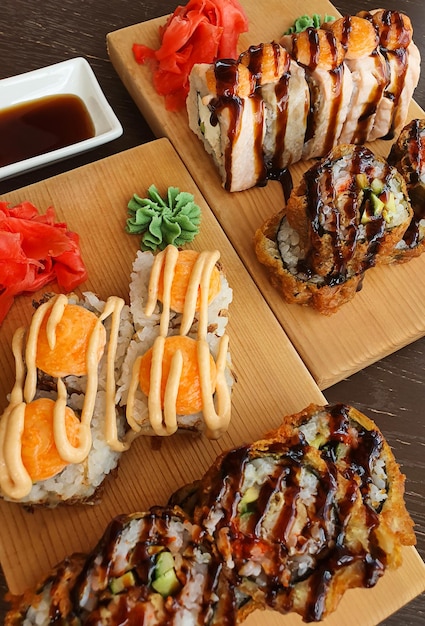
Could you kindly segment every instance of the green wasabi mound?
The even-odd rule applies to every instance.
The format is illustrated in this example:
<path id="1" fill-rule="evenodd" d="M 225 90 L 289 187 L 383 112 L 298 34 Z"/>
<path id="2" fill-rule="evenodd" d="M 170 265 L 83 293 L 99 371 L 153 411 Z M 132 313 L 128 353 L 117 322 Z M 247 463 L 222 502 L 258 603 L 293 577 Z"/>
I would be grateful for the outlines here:
<path id="1" fill-rule="evenodd" d="M 191 242 L 198 233 L 201 219 L 201 209 L 194 201 L 193 195 L 187 192 L 181 192 L 177 187 L 169 187 L 166 198 L 161 197 L 155 185 L 151 185 L 148 190 L 148 198 L 141 198 L 135 193 L 127 205 L 129 217 L 126 223 L 126 231 L 131 234 L 142 234 L 141 244 L 140 246 L 143 251 L 150 251 L 163 250 L 167 245 L 171 244 L 178 247 Z"/>
<path id="2" fill-rule="evenodd" d="M 284 33 L 285 35 L 289 34 L 298 33 L 303 31 L 310 27 L 319 28 L 323 23 L 330 22 L 334 21 L 336 17 L 325 14 L 323 20 L 319 14 L 313 14 L 312 16 L 306 15 L 301 16 L 295 20 L 294 24 Z"/>

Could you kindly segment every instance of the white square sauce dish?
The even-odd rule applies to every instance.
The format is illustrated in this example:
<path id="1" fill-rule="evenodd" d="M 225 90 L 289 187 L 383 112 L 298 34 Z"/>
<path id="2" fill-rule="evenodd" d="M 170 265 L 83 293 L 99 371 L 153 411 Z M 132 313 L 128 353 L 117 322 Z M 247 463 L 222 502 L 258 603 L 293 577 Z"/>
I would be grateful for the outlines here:
<path id="1" fill-rule="evenodd" d="M 8 78 L 0 80 L 0 180 L 12 177 L 22 172 L 36 169 L 53 162 L 59 161 L 94 148 L 121 136 L 123 131 L 122 127 L 106 98 L 88 61 L 80 56 L 46 67 Z"/>

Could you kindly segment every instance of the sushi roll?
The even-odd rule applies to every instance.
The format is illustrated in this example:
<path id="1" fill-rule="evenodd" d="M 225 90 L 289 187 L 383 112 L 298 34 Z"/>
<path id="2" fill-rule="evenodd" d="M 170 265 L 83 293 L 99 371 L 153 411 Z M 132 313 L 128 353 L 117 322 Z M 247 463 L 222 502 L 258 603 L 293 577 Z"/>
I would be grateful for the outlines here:
<path id="1" fill-rule="evenodd" d="M 351 407 L 345 405 L 323 406 L 311 405 L 299 413 L 284 418 L 281 427 L 254 443 L 223 453 L 199 482 L 174 494 L 171 501 L 188 505 L 194 520 L 212 536 L 222 558 L 233 575 L 234 587 L 249 596 L 245 608 L 271 608 L 282 613 L 297 612 L 306 622 L 319 621 L 335 610 L 345 590 L 349 588 L 374 586 L 386 569 L 400 566 L 402 546 L 415 544 L 413 523 L 404 505 L 404 478 L 384 437 L 374 423 Z"/>
<path id="2" fill-rule="evenodd" d="M 98 544 L 90 554 L 83 557 L 74 555 L 57 566 L 51 575 L 41 582 L 36 592 L 15 599 L 5 625 L 48 626 L 53 614 L 57 623 L 81 625 L 133 623 L 132 624 L 201 626 L 205 624 L 230 626 L 236 623 L 234 613 L 231 608 L 237 602 L 232 589 L 225 585 L 221 564 L 214 547 L 202 534 L 201 529 L 190 521 L 181 510 L 155 507 L 148 512 L 117 516 L 108 526 Z"/>
<path id="3" fill-rule="evenodd" d="M 4 622 L 5 626 L 28 626 L 37 625 L 42 626 L 51 624 L 53 618 L 58 623 L 66 624 L 70 626 L 81 626 L 81 620 L 74 614 L 71 593 L 76 581 L 84 566 L 87 558 L 85 554 L 75 553 L 59 563 L 40 581 L 35 589 L 29 590 L 22 596 L 8 594 L 8 599 L 11 605 Z"/>
<path id="4" fill-rule="evenodd" d="M 392 139 L 398 136 L 406 122 L 407 115 L 409 106 L 420 75 L 420 53 L 416 45 L 412 40 L 413 30 L 411 22 L 408 16 L 400 11 L 379 9 L 368 13 L 361 13 L 365 18 L 371 20 L 377 31 L 379 39 L 379 48 L 385 59 L 389 70 L 389 82 L 384 91 L 383 97 L 379 103 L 373 126 L 367 140 L 372 141 L 379 138 Z"/>
<path id="5" fill-rule="evenodd" d="M 187 107 L 189 126 L 203 143 L 206 150 L 212 156 L 219 171 L 224 188 L 229 191 L 240 191 L 254 186 L 267 180 L 263 156 L 264 114 L 265 105 L 261 98 L 255 96 L 255 80 L 248 68 L 243 64 L 231 59 L 221 59 L 212 64 L 196 64 L 192 70 L 189 78 L 190 88 L 186 103 Z"/>
<path id="6" fill-rule="evenodd" d="M 298 63 L 304 68 L 310 94 L 310 108 L 308 116 L 302 156 L 304 160 L 325 156 L 336 144 L 346 119 L 353 90 L 353 81 L 351 73 L 344 63 L 345 51 L 340 41 L 329 31 L 309 27 L 302 32 L 284 36 L 280 41 Z"/>
<path id="7" fill-rule="evenodd" d="M 15 332 L 12 345 L 16 366 L 16 375 L 8 406 L 0 419 L 0 494 L 5 499 L 27 505 L 41 505 L 54 506 L 60 503 L 94 502 L 100 494 L 100 488 L 107 474 L 116 468 L 121 454 L 130 444 L 124 439 L 125 415 L 115 405 L 116 382 L 130 337 L 125 319 L 129 314 L 122 299 L 113 297 L 102 303 L 94 294 L 87 293 L 82 301 L 72 295 L 54 295 L 39 303 L 28 329 L 20 328 Z"/>
<path id="8" fill-rule="evenodd" d="M 265 107 L 264 115 L 263 156 L 268 176 L 276 177 L 291 164 L 301 160 L 307 123 L 307 117 L 310 105 L 310 95 L 304 69 L 294 61 L 286 50 L 276 42 L 254 45 L 240 55 L 239 62 L 247 66 L 254 76 L 256 84 L 256 94 L 263 100 Z"/>
<path id="9" fill-rule="evenodd" d="M 394 248 L 394 260 L 398 262 L 404 262 L 421 254 L 425 248 L 425 128 L 425 119 L 414 119 L 404 127 L 397 140 L 392 147 L 388 159 L 389 163 L 396 167 L 405 180 L 414 215 L 401 241 Z"/>
<path id="10" fill-rule="evenodd" d="M 388 85 L 390 78 L 387 62 L 379 48 L 379 38 L 373 23 L 369 20 L 356 16 L 347 15 L 335 21 L 326 23 L 324 27 L 332 32 L 344 47 L 345 53 L 344 63 L 351 73 L 353 81 L 353 91 L 345 120 L 337 143 L 347 143 L 364 144 L 367 140 L 373 126 L 378 106 L 383 96 L 384 90 Z"/>
<path id="11" fill-rule="evenodd" d="M 293 190 L 285 209 L 272 216 L 255 234 L 255 248 L 258 260 L 269 269 L 272 281 L 289 303 L 307 304 L 324 314 L 332 314 L 343 304 L 352 299 L 361 285 L 366 270 L 379 263 L 386 263 L 392 256 L 394 248 L 403 236 L 411 220 L 413 214 L 403 177 L 383 159 L 375 156 L 367 147 L 346 144 L 337 147 L 305 173 L 299 186 Z"/>
<path id="12" fill-rule="evenodd" d="M 227 430 L 231 414 L 230 397 L 233 382 L 228 336 L 225 331 L 228 318 L 228 307 L 232 298 L 232 292 L 219 261 L 218 251 L 200 253 L 193 250 L 179 250 L 171 245 L 156 255 L 149 252 L 139 252 L 134 264 L 130 288 L 130 304 L 135 332 L 127 351 L 117 395 L 118 403 L 125 408 L 127 420 L 135 436 L 148 435 L 168 436 L 176 432 L 205 432 L 209 438 L 217 438 Z"/>
<path id="13" fill-rule="evenodd" d="M 290 164 L 301 160 L 310 99 L 304 69 L 295 62 L 284 48 L 275 42 L 252 46 L 241 54 L 238 60 L 220 60 L 211 65 L 203 64 L 195 65 L 190 76 L 190 90 L 187 102 L 189 125 L 192 131 L 201 139 L 208 153 L 212 154 L 221 175 L 224 188 L 230 191 L 239 191 L 263 184 L 271 174 L 276 175 Z"/>
<path id="14" fill-rule="evenodd" d="M 210 469 L 199 484 L 196 504 L 193 515 L 195 521 L 211 535 L 226 566 L 232 574 L 232 584 L 238 592 L 247 598 L 244 607 L 245 614 L 256 609 L 274 608 L 282 612 L 295 611 L 301 614 L 306 621 L 311 621 L 314 613 L 316 620 L 325 616 L 309 605 L 305 581 L 312 577 L 324 556 L 332 551 L 341 522 L 337 506 L 351 497 L 353 505 L 347 527 L 361 520 L 361 500 L 348 492 L 349 483 L 342 478 L 338 480 L 333 467 L 326 464 L 314 448 L 292 448 L 285 442 L 273 441 L 269 439 L 235 449 L 223 454 Z"/>
<path id="15" fill-rule="evenodd" d="M 344 404 L 321 406 L 312 404 L 302 411 L 285 419 L 281 428 L 268 436 L 286 441 L 290 436 L 294 445 L 308 445 L 316 448 L 327 463 L 333 463 L 341 474 L 357 483 L 363 503 L 367 510 L 372 533 L 369 538 L 378 542 L 385 556 L 385 565 L 391 568 L 397 568 L 401 562 L 401 546 L 415 544 L 414 525 L 406 509 L 404 501 L 404 489 L 405 479 L 384 436 L 375 423 L 355 408 Z"/>

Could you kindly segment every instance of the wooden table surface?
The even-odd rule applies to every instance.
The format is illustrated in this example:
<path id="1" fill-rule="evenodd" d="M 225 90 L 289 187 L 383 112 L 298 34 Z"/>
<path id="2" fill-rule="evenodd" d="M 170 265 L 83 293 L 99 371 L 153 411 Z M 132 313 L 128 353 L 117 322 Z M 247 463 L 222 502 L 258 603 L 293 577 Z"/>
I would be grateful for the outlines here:
<path id="1" fill-rule="evenodd" d="M 177 3 L 169 0 L 143 0 L 133 3 L 116 0 L 37 0 L 2 0 L 0 7 L 0 79 L 78 56 L 83 56 L 89 61 L 107 98 L 122 124 L 124 131 L 122 137 L 91 152 L 0 183 L 0 195 L 24 186 L 152 140 L 154 136 L 120 81 L 111 65 L 106 51 L 105 38 L 108 32 L 172 12 Z M 353 405 L 375 420 L 386 436 L 406 476 L 406 500 L 408 509 L 416 524 L 417 550 L 425 559 L 425 418 L 423 409 L 425 396 L 425 337 L 323 392 L 329 402 L 345 402 Z M 422 0 L 407 0 L 396 2 L 386 1 L 383 8 L 403 10 L 411 17 L 414 27 L 414 39 L 425 59 L 425 6 Z M 425 624 L 425 595 L 421 595 L 383 623 L 387 626 L 417 626 Z M 333 3 L 342 14 L 381 6 L 367 0 L 347 0 Z M 425 110 L 425 72 L 423 72 L 414 98 Z M 0 574 L 0 618 L 3 622 L 6 604 L 2 601 L 6 586 Z M 364 334 L 367 342 L 367 320 L 358 320 L 358 331 Z M 263 0 L 266 11 L 268 0 Z"/>

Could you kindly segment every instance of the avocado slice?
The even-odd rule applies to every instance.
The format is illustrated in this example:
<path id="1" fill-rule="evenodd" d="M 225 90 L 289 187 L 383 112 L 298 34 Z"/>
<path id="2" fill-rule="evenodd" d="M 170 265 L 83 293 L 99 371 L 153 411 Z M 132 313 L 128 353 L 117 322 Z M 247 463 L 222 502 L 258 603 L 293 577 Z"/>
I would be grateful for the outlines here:
<path id="1" fill-rule="evenodd" d="M 152 587 L 164 597 L 175 594 L 180 588 L 180 583 L 177 577 L 174 567 L 174 559 L 172 555 L 169 551 L 164 551 L 159 554 L 155 564 L 154 579 L 152 582 Z"/>
<path id="2" fill-rule="evenodd" d="M 116 578 L 111 579 L 109 585 L 111 590 L 113 594 L 118 594 L 135 584 L 135 580 L 134 575 L 132 571 L 128 571 L 121 576 Z"/>

